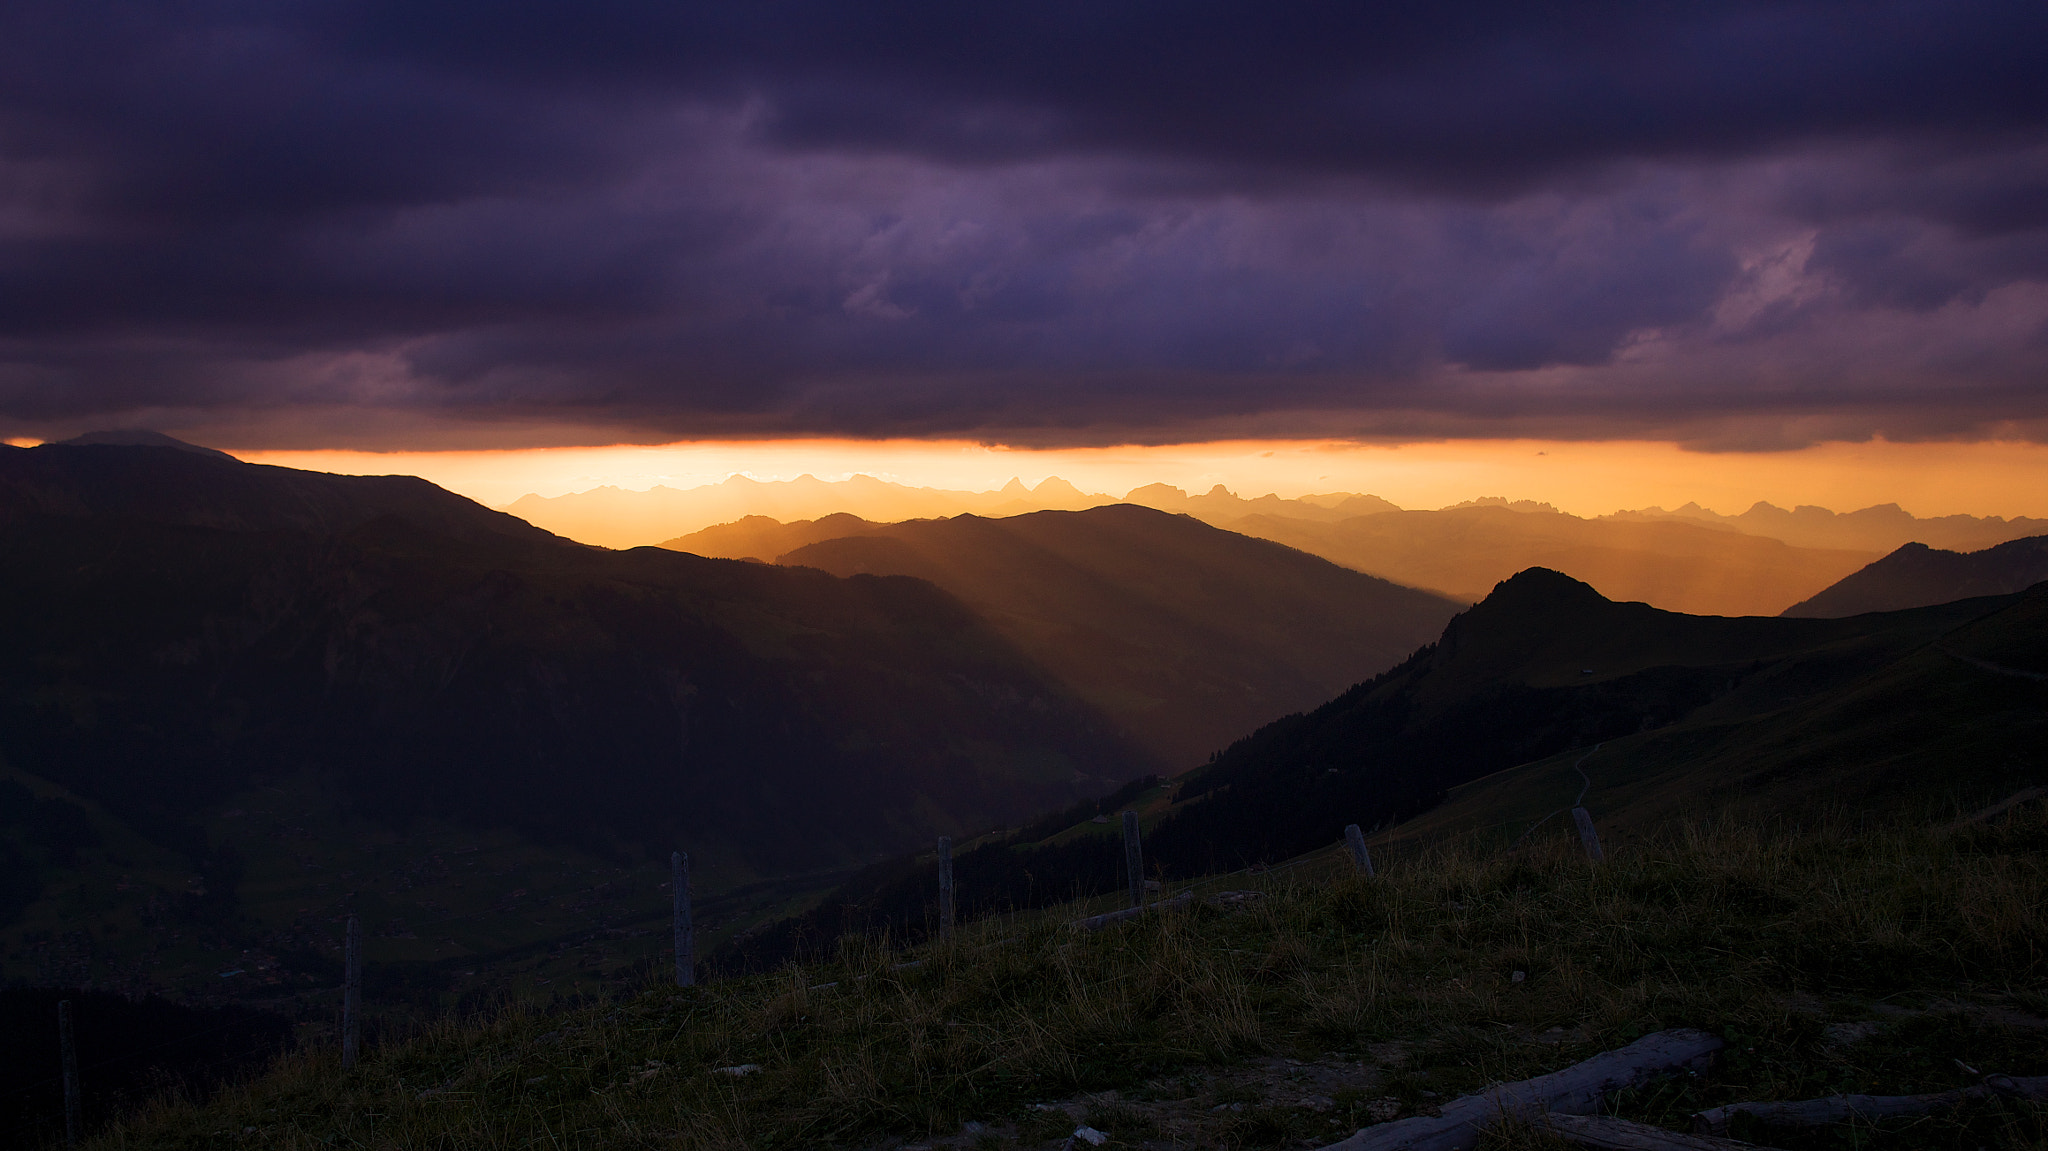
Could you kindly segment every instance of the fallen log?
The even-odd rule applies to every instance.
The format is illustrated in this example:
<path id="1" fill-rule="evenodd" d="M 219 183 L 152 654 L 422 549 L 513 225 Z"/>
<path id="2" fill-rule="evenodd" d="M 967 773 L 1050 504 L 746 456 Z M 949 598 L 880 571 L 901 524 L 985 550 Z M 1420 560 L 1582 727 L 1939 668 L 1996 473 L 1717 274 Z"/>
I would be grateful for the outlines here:
<path id="1" fill-rule="evenodd" d="M 1532 1120 L 1542 1115 L 1582 1115 L 1598 1113 L 1607 1095 L 1670 1074 L 1703 1067 L 1724 1044 L 1719 1037 L 1693 1029 L 1674 1029 L 1647 1036 L 1619 1049 L 1603 1053 L 1559 1072 L 1493 1087 L 1442 1106 L 1439 1116 L 1420 1116 L 1367 1128 L 1323 1151 L 1467 1151 L 1476 1145 L 1483 1128 L 1504 1119 Z"/>
<path id="2" fill-rule="evenodd" d="M 1771 1151 L 1739 1141 L 1715 1136 L 1672 1132 L 1662 1128 L 1607 1116 L 1552 1113 L 1545 1119 L 1550 1130 L 1568 1142 L 1597 1151 L 1743 1151 Z"/>
<path id="3" fill-rule="evenodd" d="M 1161 910 L 1188 905 L 1194 900 L 1193 890 L 1186 890 L 1175 897 L 1145 906 L 1127 908 L 1074 921 L 1072 925 L 1088 932 L 1098 931 L 1111 924 L 1137 917 L 1149 911 Z"/>
<path id="4" fill-rule="evenodd" d="M 2024 1078 L 1994 1075 L 1971 1087 L 1935 1093 L 1896 1096 L 1844 1095 L 1802 1101 L 1737 1103 L 1705 1110 L 1693 1116 L 1693 1129 L 1700 1134 L 1724 1135 L 1734 1117 L 1742 1115 L 1767 1125 L 1809 1127 L 1860 1120 L 1871 1121 L 1922 1114 L 1996 1096 L 2048 1101 L 2048 1077 Z"/>

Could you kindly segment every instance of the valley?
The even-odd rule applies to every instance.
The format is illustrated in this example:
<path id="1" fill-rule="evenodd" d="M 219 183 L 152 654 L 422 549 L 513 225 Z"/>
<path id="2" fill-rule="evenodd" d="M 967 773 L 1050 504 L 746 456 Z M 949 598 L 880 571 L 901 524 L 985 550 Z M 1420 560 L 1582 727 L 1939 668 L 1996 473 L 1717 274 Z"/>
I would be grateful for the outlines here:
<path id="1" fill-rule="evenodd" d="M 1418 514 L 1358 503 L 1190 498 L 1177 513 L 1133 504 L 881 523 L 842 513 L 788 523 L 757 515 L 623 553 L 587 547 L 431 489 L 265 471 L 172 446 L 82 445 L 33 460 L 0 456 L 0 593 L 35 610 L 0 614 L 13 662 L 0 677 L 0 808 L 13 911 L 0 928 L 0 977 L 17 987 L 93 987 L 203 1009 L 251 1006 L 286 1022 L 308 1066 L 333 1044 L 342 923 L 364 925 L 369 1035 L 396 1053 L 424 1021 L 469 1015 L 574 1019 L 587 1003 L 648 1003 L 669 959 L 666 847 L 691 851 L 700 973 L 721 996 L 750 996 L 788 970 L 834 971 L 860 953 L 936 963 L 933 834 L 950 834 L 963 930 L 1053 939 L 1073 915 L 1114 908 L 1126 876 L 1116 813 L 1135 811 L 1156 885 L 1313 916 L 1301 877 L 1343 882 L 1342 826 L 1363 824 L 1375 859 L 1395 877 L 1453 854 L 1484 889 L 1497 859 L 1531 851 L 1557 869 L 1577 848 L 1562 809 L 1582 803 L 1621 860 L 1744 820 L 1799 830 L 1870 818 L 1919 826 L 2020 796 L 2044 777 L 2045 586 L 2023 589 L 2030 539 L 1917 570 L 1919 606 L 1826 619 L 1687 613 L 1619 600 L 1566 573 L 1531 565 L 1461 604 L 1190 513 L 1265 507 L 1230 523 L 1397 569 L 1533 550 L 1685 597 L 1679 568 L 1723 598 L 1826 575 L 1850 559 L 1707 525 L 1591 522 L 1492 503 Z M 1135 1081 L 1106 1067 L 1076 1073 L 1062 1114 L 1190 1134 L 1213 1125 L 1166 1110 L 1110 1106 Z M 1298 1003 L 1256 1025 L 1282 1030 L 1201 1058 L 1281 1049 L 1328 1061 L 1331 1043 Z M 1319 948 L 1292 919 L 1266 923 L 1255 949 Z M 793 1112 L 763 1095 L 755 1123 L 786 1123 Z M 1274 1111 L 1269 1121 L 1298 1136 L 1319 1123 Z M 1166 1074 L 1186 1057 L 1157 1053 L 1144 1065 Z M 1406 1100 L 1391 1065 L 1372 1082 Z M 846 1132 L 886 1130 L 895 1120 L 856 1119 Z"/>

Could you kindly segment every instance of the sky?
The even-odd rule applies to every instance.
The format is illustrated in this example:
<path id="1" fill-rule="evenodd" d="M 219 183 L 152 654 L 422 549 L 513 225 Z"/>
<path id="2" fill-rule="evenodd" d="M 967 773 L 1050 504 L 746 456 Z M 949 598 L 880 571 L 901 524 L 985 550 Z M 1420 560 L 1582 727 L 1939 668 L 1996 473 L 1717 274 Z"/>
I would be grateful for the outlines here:
<path id="1" fill-rule="evenodd" d="M 1648 444 L 1734 469 L 1768 457 L 1826 462 L 1839 445 L 1952 445 L 1894 456 L 1998 474 L 1983 499 L 2042 474 L 1995 470 L 2048 438 L 2048 9 L 2026 2 L 1420 3 L 693 3 L 686 0 L 482 3 L 16 0 L 0 8 L 0 437 L 30 441 L 108 427 L 149 427 L 241 451 L 495 452 L 644 445 L 828 444 L 888 462 L 888 443 L 1063 452 L 1265 444 L 1426 445 L 1510 461 L 1525 443 Z"/>
<path id="2" fill-rule="evenodd" d="M 760 481 L 787 481 L 806 475 L 836 482 L 860 473 L 911 486 L 990 492 L 1017 478 L 1032 488 L 1055 476 L 1088 492 L 1121 498 L 1135 488 L 1162 482 L 1199 494 L 1218 484 L 1249 499 L 1272 492 L 1288 498 L 1341 492 L 1376 494 L 1408 509 L 1429 509 L 1492 496 L 1537 500 L 1579 516 L 1695 502 L 1721 514 L 1738 514 L 1761 500 L 1789 507 L 1802 501 L 1844 511 L 1893 502 L 1921 516 L 1964 514 L 2048 518 L 2048 446 L 2022 443 L 1828 443 L 1796 451 L 1700 454 L 1661 442 L 1611 441 L 1450 440 L 1395 445 L 1324 440 L 1258 441 L 1019 450 L 960 440 L 783 439 L 488 451 L 376 452 L 282 450 L 238 453 L 251 462 L 342 473 L 418 475 L 491 506 L 505 507 L 528 493 L 551 497 L 602 487 L 689 489 L 741 475 Z"/>

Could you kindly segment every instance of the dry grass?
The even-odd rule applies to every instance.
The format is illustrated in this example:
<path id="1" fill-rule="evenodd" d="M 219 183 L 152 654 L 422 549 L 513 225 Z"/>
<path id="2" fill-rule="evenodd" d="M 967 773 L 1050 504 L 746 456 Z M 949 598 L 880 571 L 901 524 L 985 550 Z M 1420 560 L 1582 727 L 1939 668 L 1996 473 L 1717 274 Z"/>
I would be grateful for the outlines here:
<path id="1" fill-rule="evenodd" d="M 685 990 L 654 988 L 627 1000 L 548 1017 L 521 1009 L 435 1025 L 343 1072 L 330 1052 L 299 1053 L 261 1080 L 203 1107 L 167 1105 L 104 1132 L 96 1147 L 438 1148 L 809 1147 L 954 1133 L 966 1119 L 1006 1125 L 984 1145 L 1063 1133 L 1034 1122 L 1028 1104 L 1116 1088 L 1135 1095 L 1179 1073 L 1261 1055 L 1351 1059 L 1409 1111 L 1490 1081 L 1540 1073 L 1664 1026 L 1701 1026 L 1729 1037 L 1731 1048 L 1713 1078 L 1666 1085 L 1622 1103 L 1633 1118 L 1676 1123 L 1696 1107 L 1737 1099 L 1939 1089 L 1964 1081 L 1952 1059 L 2011 1074 L 2048 1075 L 2048 1030 L 2029 1025 L 2048 1002 L 2048 819 L 2037 809 L 1969 828 L 1695 826 L 1592 867 L 1560 841 L 1483 859 L 1445 850 L 1400 860 L 1371 882 L 1319 863 L 1267 878 L 1268 897 L 1226 909 L 1202 904 L 1084 936 L 1053 915 L 986 921 L 964 928 L 952 943 L 899 951 L 879 942 L 846 940 L 838 963 Z M 1883 1146 L 2041 1146 L 2040 1113 L 1995 1105 L 1894 1133 L 1860 1133 Z M 1364 1098 L 1342 1099 L 1313 1129 L 1279 1115 L 1240 1125 L 1238 1143 L 1279 1145 L 1367 1123 Z M 1875 1018 L 1885 1030 L 1852 1046 L 1830 1039 L 1828 1023 Z"/>

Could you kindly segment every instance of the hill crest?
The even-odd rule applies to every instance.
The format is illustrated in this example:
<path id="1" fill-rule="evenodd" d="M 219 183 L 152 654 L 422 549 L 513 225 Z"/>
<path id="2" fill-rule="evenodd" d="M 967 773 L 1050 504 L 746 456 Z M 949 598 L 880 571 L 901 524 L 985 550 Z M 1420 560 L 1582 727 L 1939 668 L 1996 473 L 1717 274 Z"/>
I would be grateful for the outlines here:
<path id="1" fill-rule="evenodd" d="M 2048 578 L 2048 534 L 2013 540 L 1967 554 L 1912 541 L 1783 612 L 1784 616 L 1833 618 L 1875 611 L 1893 611 L 1985 595 L 2011 594 Z"/>

